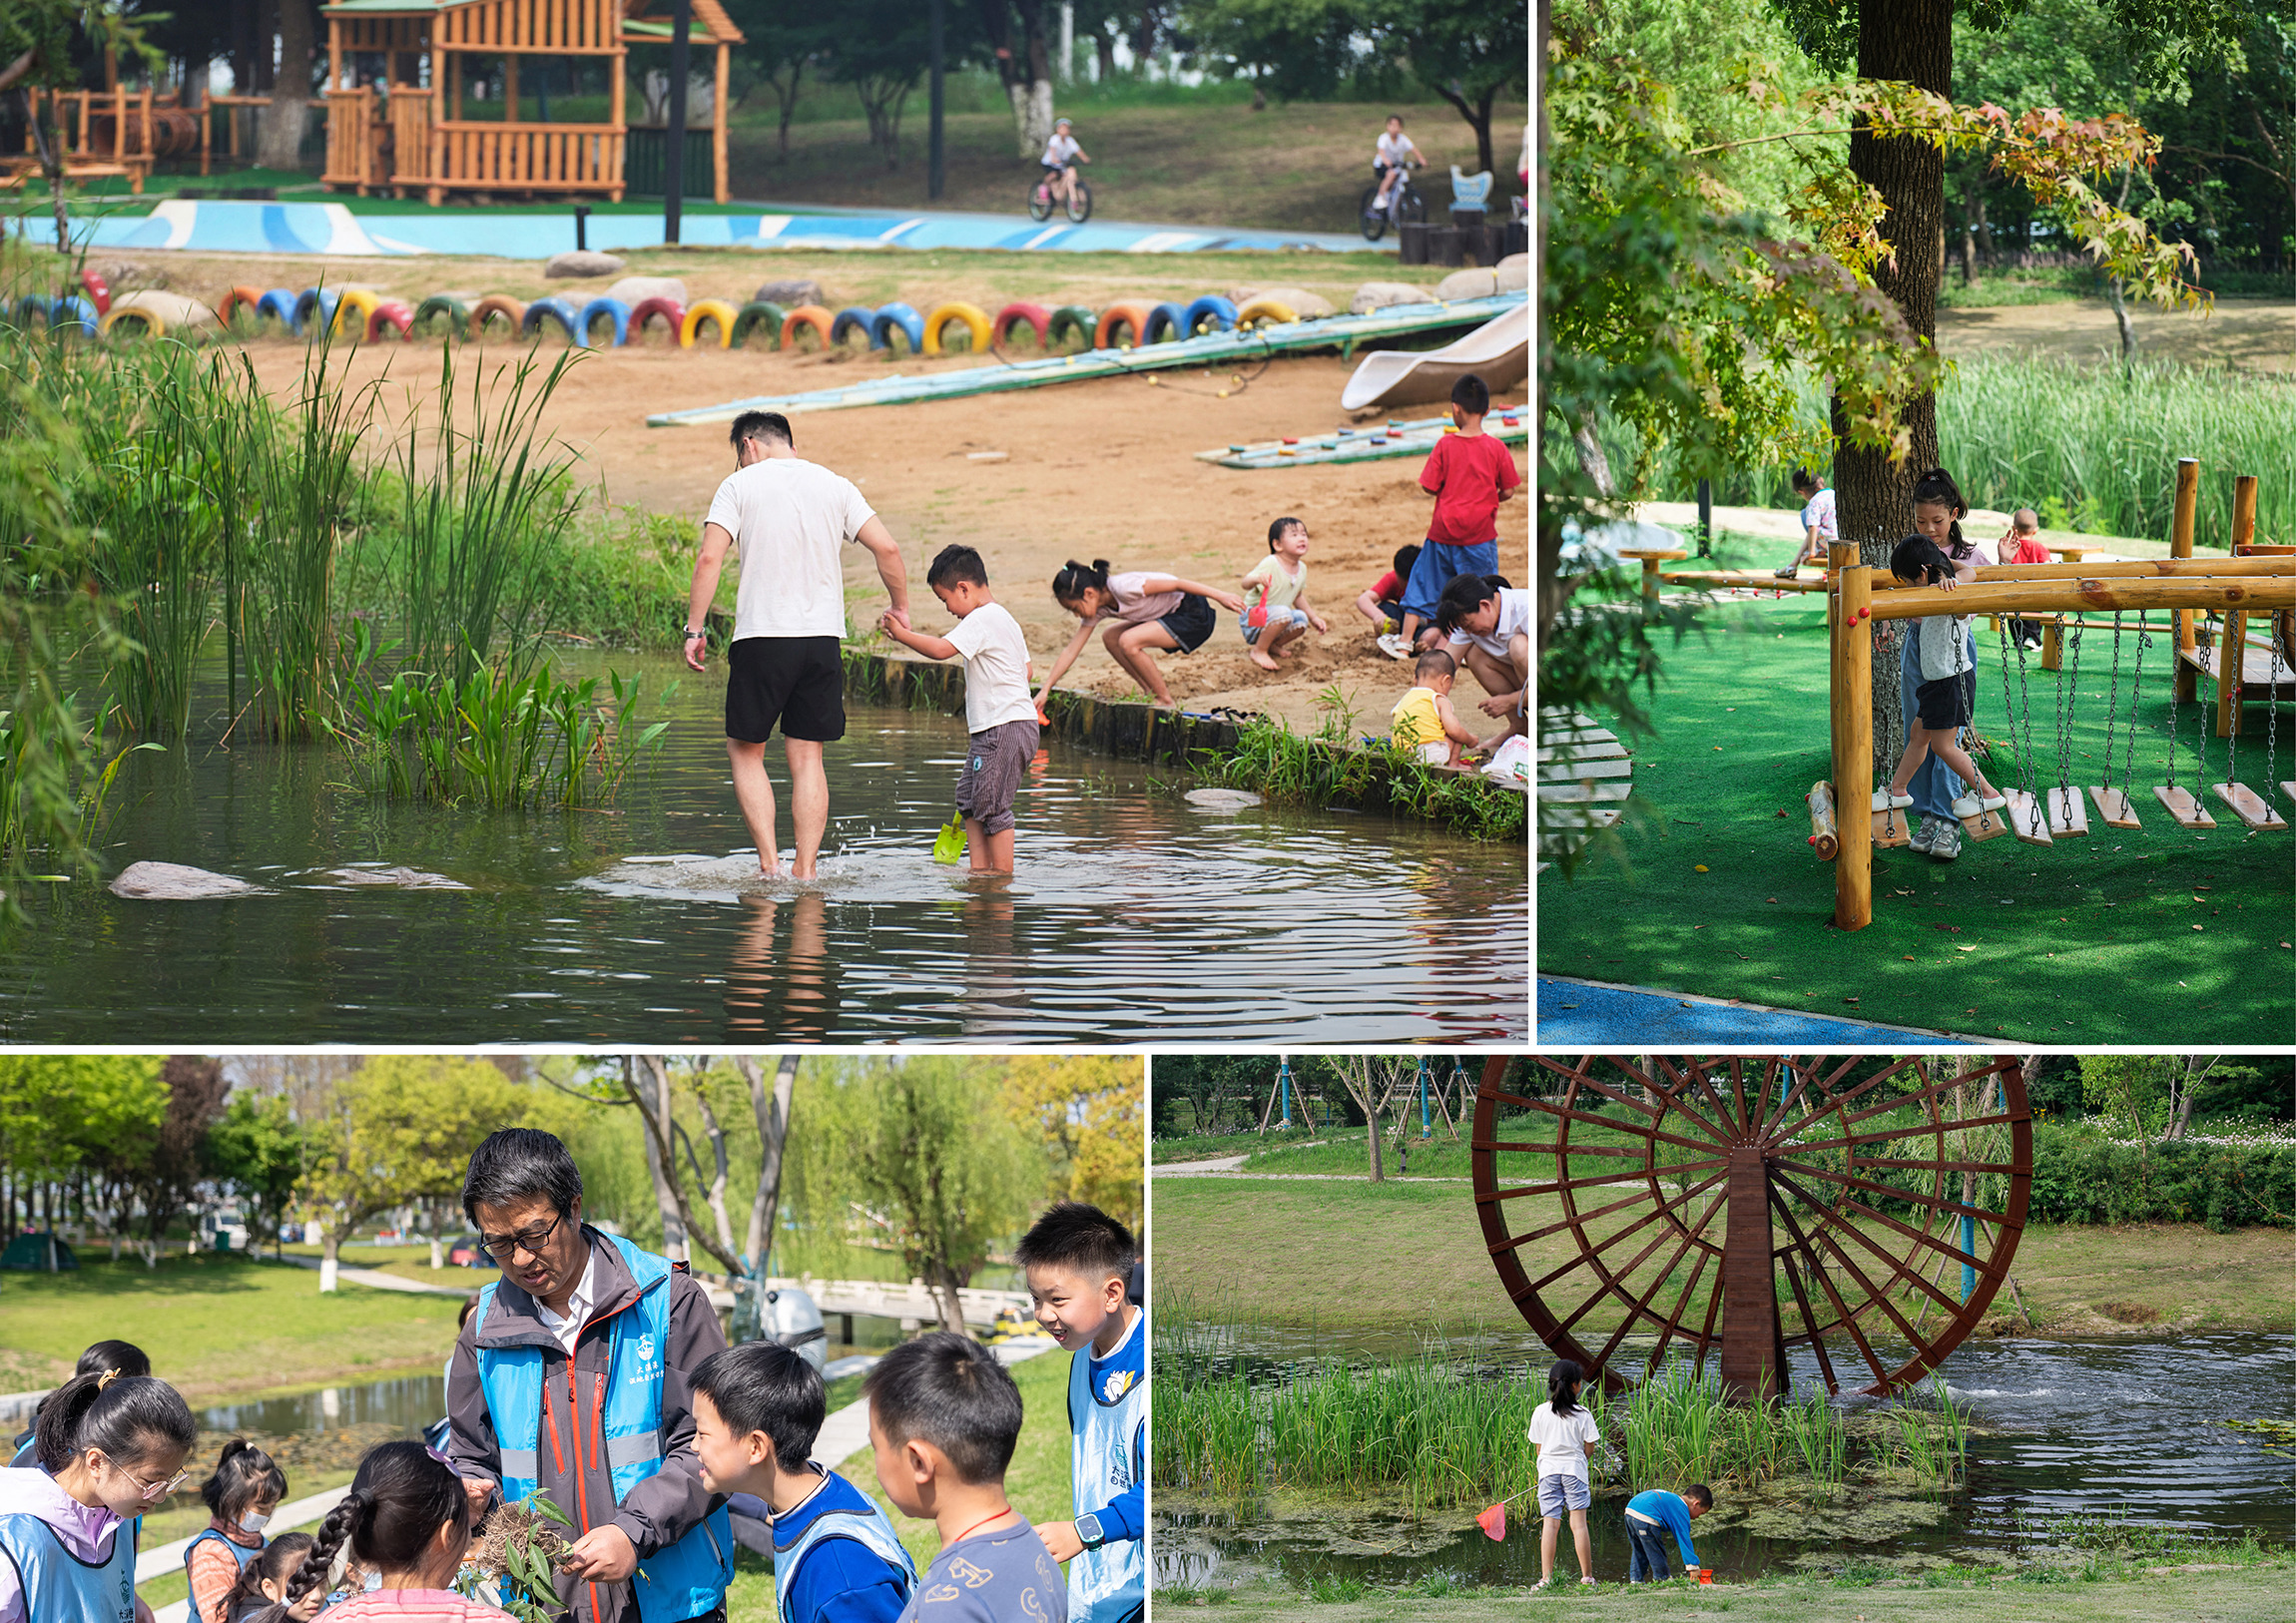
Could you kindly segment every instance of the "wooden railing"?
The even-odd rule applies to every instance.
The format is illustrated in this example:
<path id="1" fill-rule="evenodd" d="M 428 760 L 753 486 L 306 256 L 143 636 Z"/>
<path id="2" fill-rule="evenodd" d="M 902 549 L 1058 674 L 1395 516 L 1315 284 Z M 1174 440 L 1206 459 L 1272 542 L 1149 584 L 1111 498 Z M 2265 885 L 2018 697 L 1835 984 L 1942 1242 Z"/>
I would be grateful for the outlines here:
<path id="1" fill-rule="evenodd" d="M 390 88 L 388 112 L 392 134 L 392 181 L 401 185 L 427 182 L 430 167 L 432 96 L 418 86 L 393 84 Z"/>
<path id="2" fill-rule="evenodd" d="M 510 125 L 464 122 L 442 122 L 432 126 L 432 149 L 437 159 L 423 183 L 431 187 L 488 190 L 617 191 L 623 186 L 623 132 L 613 125 Z"/>
<path id="3" fill-rule="evenodd" d="M 375 96 L 370 86 L 327 90 L 326 156 L 322 181 L 329 186 L 352 186 L 363 192 L 373 179 L 376 141 Z"/>

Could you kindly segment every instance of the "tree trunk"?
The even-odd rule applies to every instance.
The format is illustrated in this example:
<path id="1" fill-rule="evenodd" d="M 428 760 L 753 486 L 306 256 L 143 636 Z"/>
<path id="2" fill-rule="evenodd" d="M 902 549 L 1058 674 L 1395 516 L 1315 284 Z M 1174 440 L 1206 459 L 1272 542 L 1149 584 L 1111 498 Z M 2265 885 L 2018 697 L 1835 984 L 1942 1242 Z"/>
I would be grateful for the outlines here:
<path id="1" fill-rule="evenodd" d="M 803 60 L 798 58 L 791 63 L 788 88 L 785 95 L 778 73 L 769 80 L 777 98 L 779 114 L 778 135 L 780 157 L 786 161 L 789 156 L 789 131 L 798 97 L 802 78 Z"/>
<path id="2" fill-rule="evenodd" d="M 1161 6 L 1156 4 L 1144 4 L 1138 7 L 1131 41 L 1135 64 L 1135 73 L 1146 78 L 1148 63 L 1154 50 L 1159 31 Z"/>
<path id="3" fill-rule="evenodd" d="M 640 1110 L 647 1127 L 645 1146 L 647 1167 L 656 1192 L 658 1212 L 663 1226 L 663 1254 L 674 1262 L 686 1260 L 688 1253 L 682 1196 L 677 1187 L 667 1128 L 671 1113 L 669 1082 L 665 1064 L 659 1056 L 625 1058 L 624 1087 Z"/>
<path id="4" fill-rule="evenodd" d="M 1876 285 L 1899 307 L 1915 339 L 1935 344 L 1937 294 L 1943 268 L 1943 155 L 1926 143 L 1910 139 L 1880 140 L 1861 121 L 1850 138 L 1850 165 L 1855 177 L 1878 190 L 1887 212 L 1880 229 L 1891 255 L 1875 270 Z M 1895 543 L 1911 531 L 1911 490 L 1917 476 L 1939 464 L 1935 395 L 1923 394 L 1905 402 L 1901 414 L 1912 444 L 1905 461 L 1891 462 L 1888 451 L 1849 444 L 1845 411 L 1838 397 L 1832 402 L 1838 518 L 1842 540 L 1857 545 L 1862 563 L 1886 568 Z M 1941 95 L 1951 96 L 1953 0 L 1860 0 L 1859 78 L 1906 82 Z M 1873 737 L 1877 769 L 1892 772 L 1903 732 L 1897 640 L 1877 637 L 1872 670 Z"/>
<path id="5" fill-rule="evenodd" d="M 1446 86 L 1430 86 L 1454 108 L 1475 134 L 1477 151 L 1476 172 L 1497 175 L 1491 132 L 1492 110 L 1497 93 L 1495 85 L 1470 102 L 1461 94 Z"/>
<path id="6" fill-rule="evenodd" d="M 706 1095 L 697 1090 L 699 1110 L 713 1151 L 712 1174 L 707 1184 L 707 1199 L 720 1245 L 721 1261 L 726 1261 L 730 1270 L 739 1273 L 732 1259 L 737 1256 L 726 1203 L 726 1194 L 729 1177 L 729 1159 L 725 1134 Z"/>
<path id="7" fill-rule="evenodd" d="M 1114 48 L 1116 42 L 1113 32 L 1115 24 L 1113 19 L 1109 19 L 1093 33 L 1092 38 L 1097 64 L 1097 83 L 1104 84 L 1111 82 L 1116 72 Z"/>
<path id="8" fill-rule="evenodd" d="M 2120 347 L 2120 356 L 2124 374 L 2132 369 L 2135 358 L 2137 342 L 2120 278 L 2116 276 L 2108 280 L 2109 299 L 2117 324 Z M 2125 167 L 2116 205 L 2118 209 L 2125 210 L 2133 169 Z"/>
<path id="9" fill-rule="evenodd" d="M 1596 436 L 1591 422 L 1581 422 L 1573 429 L 1573 441 L 1581 470 L 1594 484 L 1599 494 L 1605 498 L 1614 496 L 1616 488 L 1606 455 Z"/>
<path id="10" fill-rule="evenodd" d="M 321 1236 L 322 1252 L 319 1291 L 323 1294 L 335 1293 L 338 1287 L 339 1253 L 340 1238 L 335 1223 L 327 1222 L 322 1229 Z"/>
<path id="11" fill-rule="evenodd" d="M 261 127 L 258 161 L 263 167 L 289 172 L 297 167 L 310 89 L 314 37 L 313 16 L 308 0 L 280 0 L 278 18 L 279 68 L 271 103 Z"/>
<path id="12" fill-rule="evenodd" d="M 799 1057 L 794 1054 L 782 1056 L 770 1094 L 754 1057 L 738 1056 L 735 1064 L 748 1084 L 761 1146 L 759 1177 L 746 1237 L 745 1258 L 752 1278 L 765 1279 L 772 1241 L 776 1228 L 780 1185 Z"/>
<path id="13" fill-rule="evenodd" d="M 28 89 L 25 94 L 27 120 L 43 175 L 48 184 L 56 236 L 56 248 L 60 255 L 71 253 L 63 177 L 62 134 L 60 126 L 52 129 L 43 125 L 31 93 Z M 51 97 L 47 104 L 50 116 L 54 117 L 55 102 Z"/>

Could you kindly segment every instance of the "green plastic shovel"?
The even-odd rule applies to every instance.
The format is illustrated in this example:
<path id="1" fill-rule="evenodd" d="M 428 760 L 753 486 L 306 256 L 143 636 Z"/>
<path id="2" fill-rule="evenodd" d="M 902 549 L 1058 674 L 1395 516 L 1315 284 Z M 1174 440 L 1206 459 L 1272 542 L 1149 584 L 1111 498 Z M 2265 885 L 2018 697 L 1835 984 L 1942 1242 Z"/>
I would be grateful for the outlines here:
<path id="1" fill-rule="evenodd" d="M 952 815 L 948 823 L 937 832 L 932 849 L 933 861 L 944 864 L 955 864 L 963 858 L 966 846 L 966 834 L 961 813 Z"/>

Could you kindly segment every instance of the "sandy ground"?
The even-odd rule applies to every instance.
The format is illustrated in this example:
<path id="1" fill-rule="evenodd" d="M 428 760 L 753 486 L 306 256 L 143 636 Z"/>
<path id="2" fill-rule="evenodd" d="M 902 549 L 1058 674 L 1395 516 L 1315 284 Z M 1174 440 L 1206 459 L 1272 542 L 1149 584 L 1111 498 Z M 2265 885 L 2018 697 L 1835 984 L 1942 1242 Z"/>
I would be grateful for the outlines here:
<path id="1" fill-rule="evenodd" d="M 2285 374 L 2296 373 L 2296 306 L 2284 300 L 2223 298 L 2210 311 L 2164 311 L 2142 306 L 2131 311 L 2140 357 L 2172 357 L 2190 363 L 2222 364 L 2239 370 Z M 2108 306 L 2095 300 L 2041 304 L 1939 309 L 1938 342 L 1942 352 L 1958 358 L 1984 354 L 2018 353 L 2087 364 L 2118 359 L 2118 327 Z"/>
<path id="2" fill-rule="evenodd" d="M 1304 517 L 1314 538 L 1306 600 L 1332 623 L 1330 636 L 1309 636 L 1277 677 L 1252 666 L 1231 616 L 1199 653 L 1161 662 L 1174 696 L 1191 709 L 1223 707 L 1281 715 L 1298 728 L 1321 723 L 1317 695 L 1336 687 L 1367 730 L 1383 730 L 1393 704 L 1411 684 L 1404 669 L 1377 651 L 1375 628 L 1351 608 L 1354 597 L 1388 568 L 1396 547 L 1423 539 L 1432 502 L 1416 485 L 1420 459 L 1245 473 L 1198 461 L 1192 453 L 1237 441 L 1316 432 L 1349 423 L 1336 401 L 1352 366 L 1332 354 L 1279 359 L 1237 386 L 1234 374 L 1178 373 L 1085 382 L 972 399 L 806 414 L 794 420 L 800 453 L 853 477 L 902 542 L 918 624 L 935 631 L 951 623 L 922 585 L 925 564 L 941 546 L 960 541 L 981 549 L 999 597 L 1023 624 L 1041 671 L 1077 625 L 1050 598 L 1050 578 L 1067 558 L 1162 571 L 1230 590 L 1266 551 L 1266 527 L 1279 514 Z M 700 520 L 733 459 L 724 427 L 648 429 L 646 413 L 829 385 L 878 370 L 876 361 L 654 345 L 585 354 L 548 408 L 548 426 L 582 451 L 607 500 Z M 396 421 L 436 378 L 437 347 L 362 347 L 348 363 L 354 381 L 386 374 L 385 413 Z M 1063 684 L 1113 697 L 1134 689 L 1095 639 Z M 260 340 L 247 348 L 265 385 L 284 391 L 299 378 L 300 344 Z M 1526 502 L 1502 508 L 1501 572 L 1517 582 L 1529 579 Z M 857 549 L 848 570 L 850 608 L 857 633 L 884 602 L 867 558 Z M 1458 697 L 1473 726 L 1479 689 L 1462 673 Z M 499 343 L 477 352 L 490 367 L 522 352 Z M 900 362 L 905 371 L 974 361 Z M 1003 460 L 970 460 L 981 451 L 1004 452 Z"/>

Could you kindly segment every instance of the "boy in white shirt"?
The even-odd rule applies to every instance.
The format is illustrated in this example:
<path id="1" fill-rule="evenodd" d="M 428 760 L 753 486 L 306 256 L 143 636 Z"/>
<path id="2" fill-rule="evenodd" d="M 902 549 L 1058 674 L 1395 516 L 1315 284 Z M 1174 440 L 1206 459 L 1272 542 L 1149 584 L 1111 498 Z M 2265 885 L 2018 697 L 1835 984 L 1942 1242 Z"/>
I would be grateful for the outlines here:
<path id="1" fill-rule="evenodd" d="M 1074 163 L 1090 163 L 1090 158 L 1073 138 L 1071 121 L 1064 117 L 1057 120 L 1040 159 L 1042 171 L 1041 183 L 1049 200 L 1065 203 L 1069 195 L 1069 182 L 1074 176 Z"/>
<path id="2" fill-rule="evenodd" d="M 1396 179 L 1415 161 L 1424 168 L 1427 160 L 1409 137 L 1404 134 L 1404 121 L 1400 115 L 1390 115 L 1386 122 L 1385 132 L 1377 139 L 1374 174 L 1379 178 L 1380 188 L 1373 210 L 1375 214 L 1387 208 Z"/>
<path id="3" fill-rule="evenodd" d="M 878 626 L 907 648 L 934 660 L 962 659 L 965 672 L 968 749 L 956 788 L 956 807 L 964 818 L 973 872 L 1013 872 L 1015 820 L 1011 807 L 1023 770 L 1036 754 L 1041 727 L 1030 687 L 1030 661 L 1022 629 L 1011 615 L 991 598 L 980 553 L 964 545 L 943 547 L 928 569 L 927 585 L 959 623 L 946 638 L 916 632 L 887 612 Z"/>

